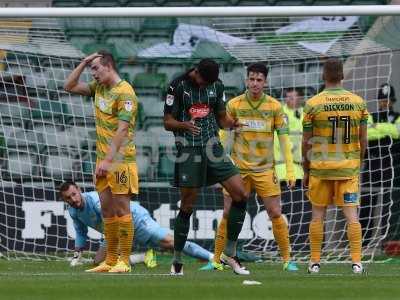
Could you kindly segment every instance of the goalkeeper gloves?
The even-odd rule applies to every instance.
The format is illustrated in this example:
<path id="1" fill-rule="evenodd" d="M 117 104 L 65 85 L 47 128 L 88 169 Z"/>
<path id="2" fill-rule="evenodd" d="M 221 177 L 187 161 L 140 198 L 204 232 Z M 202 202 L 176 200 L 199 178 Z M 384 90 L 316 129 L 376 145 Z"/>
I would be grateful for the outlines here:
<path id="1" fill-rule="evenodd" d="M 82 252 L 80 251 L 75 251 L 72 259 L 70 263 L 70 266 L 73 267 L 78 266 L 83 264 L 82 257 Z"/>

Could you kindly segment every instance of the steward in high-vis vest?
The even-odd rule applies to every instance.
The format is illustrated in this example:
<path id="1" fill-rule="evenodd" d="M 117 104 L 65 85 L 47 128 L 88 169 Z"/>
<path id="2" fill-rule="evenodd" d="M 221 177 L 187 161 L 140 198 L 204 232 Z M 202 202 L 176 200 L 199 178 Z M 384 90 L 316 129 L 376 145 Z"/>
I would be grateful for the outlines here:
<path id="1" fill-rule="evenodd" d="M 377 97 L 377 106 L 374 112 L 371 113 L 368 122 L 368 146 L 362 176 L 362 192 L 360 216 L 360 220 L 365 233 L 365 239 L 371 238 L 375 231 L 376 222 L 374 208 L 380 201 L 383 209 L 378 215 L 387 215 L 392 197 L 395 202 L 397 197 L 392 195 L 392 186 L 398 186 L 400 182 L 394 182 L 400 176 L 400 163 L 398 162 L 400 157 L 400 114 L 393 110 L 393 105 L 396 101 L 395 92 L 391 85 L 385 83 L 380 86 Z"/>
<path id="2" fill-rule="evenodd" d="M 288 128 L 289 133 L 288 133 L 291 144 L 294 170 L 294 175 L 297 182 L 303 178 L 303 170 L 301 161 L 302 159 L 301 145 L 302 141 L 302 129 L 303 107 L 302 109 L 303 94 L 300 89 L 290 88 L 285 91 L 285 102 L 282 106 L 284 112 L 287 116 Z M 274 142 L 275 170 L 277 176 L 280 181 L 286 180 L 286 168 L 282 153 L 278 142 Z"/>

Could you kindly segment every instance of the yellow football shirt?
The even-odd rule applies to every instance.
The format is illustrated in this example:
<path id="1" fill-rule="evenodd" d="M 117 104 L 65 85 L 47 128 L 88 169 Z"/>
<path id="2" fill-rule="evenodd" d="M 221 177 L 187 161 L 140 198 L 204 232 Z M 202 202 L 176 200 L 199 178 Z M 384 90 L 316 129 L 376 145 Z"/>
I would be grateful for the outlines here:
<path id="1" fill-rule="evenodd" d="M 129 122 L 129 128 L 127 140 L 122 145 L 117 156 L 116 154 L 114 161 L 125 162 L 134 162 L 136 159 L 136 149 L 133 141 L 135 124 L 138 105 L 137 98 L 133 88 L 128 82 L 121 80 L 118 84 L 111 88 L 99 84 L 95 81 L 92 81 L 89 85 L 92 94 L 95 98 L 96 133 L 97 134 L 96 149 L 97 159 L 104 159 L 108 151 L 112 140 L 118 128 L 118 121 L 121 120 Z"/>
<path id="2" fill-rule="evenodd" d="M 234 98 L 227 103 L 227 113 L 233 117 L 238 119 L 240 123 L 244 125 L 234 133 L 231 154 L 232 159 L 241 172 L 262 172 L 274 168 L 274 130 L 279 134 L 288 134 L 287 122 L 287 118 L 279 101 L 267 95 L 263 94 L 259 100 L 255 101 L 251 99 L 247 92 Z"/>
<path id="3" fill-rule="evenodd" d="M 368 117 L 368 113 L 365 101 L 360 97 L 342 88 L 327 89 L 307 101 L 304 108 L 303 127 L 303 131 L 312 131 L 311 147 L 311 151 L 308 155 L 310 162 L 310 175 L 326 179 L 347 179 L 359 175 L 360 169 L 360 150 L 359 129 L 361 124 L 367 124 Z"/>

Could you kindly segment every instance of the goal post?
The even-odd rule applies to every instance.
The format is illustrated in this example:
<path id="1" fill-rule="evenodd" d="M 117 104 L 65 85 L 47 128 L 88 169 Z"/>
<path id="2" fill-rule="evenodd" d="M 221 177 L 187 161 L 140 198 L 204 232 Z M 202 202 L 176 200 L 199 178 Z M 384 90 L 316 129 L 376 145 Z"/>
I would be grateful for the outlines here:
<path id="1" fill-rule="evenodd" d="M 399 49 L 386 47 L 359 27 L 361 16 L 391 16 L 400 14 L 398 6 L 345 6 L 340 7 L 315 7 L 133 8 L 7 8 L 0 10 L 0 139 L 1 170 L 0 197 L 0 251 L 6 258 L 54 258 L 66 255 L 73 247 L 75 233 L 64 204 L 59 199 L 57 187 L 63 180 L 74 180 L 86 191 L 93 190 L 92 177 L 95 159 L 95 118 L 91 99 L 66 93 L 63 89 L 64 80 L 85 55 L 102 48 L 108 49 L 116 56 L 121 76 L 132 83 L 138 95 L 140 106 L 135 142 L 137 146 L 140 183 L 139 200 L 162 226 L 171 229 L 178 211 L 179 192 L 170 185 L 174 168 L 170 158 L 174 150 L 173 136 L 164 130 L 162 123 L 164 90 L 171 79 L 205 57 L 215 58 L 221 64 L 221 78 L 225 85 L 228 99 L 245 91 L 245 66 L 258 61 L 268 64 L 269 70 L 267 93 L 283 101 L 285 90 L 293 87 L 302 90 L 305 100 L 322 90 L 321 71 L 324 58 L 330 55 L 344 59 L 345 76 L 344 87 L 365 98 L 372 113 L 377 110 L 376 91 L 382 83 L 391 83 L 392 59 Z M 363 250 L 367 261 L 379 253 L 390 226 L 393 183 L 399 163 L 391 157 L 390 152 L 384 152 L 382 159 L 387 162 L 381 170 L 371 170 L 370 158 L 362 172 L 362 205 L 360 217 L 363 228 Z M 310 221 L 310 206 L 301 186 L 290 192 L 283 185 L 282 208 L 289 225 L 291 245 L 295 260 L 306 260 L 309 251 L 308 238 L 308 225 Z M 240 240 L 242 249 L 273 260 L 279 257 L 269 221 L 262 205 L 252 195 Z M 212 250 L 216 225 L 222 214 L 222 194 L 218 186 L 201 190 L 188 237 Z M 323 250 L 328 260 L 337 261 L 349 259 L 344 215 L 334 208 L 329 208 Z M 89 234 L 88 251 L 97 250 L 101 235 L 91 230 Z M 81 80 L 91 81 L 90 72 L 84 71 Z M 378 142 L 372 152 L 378 153 L 382 146 Z M 380 23 L 381 31 L 387 23 Z"/>

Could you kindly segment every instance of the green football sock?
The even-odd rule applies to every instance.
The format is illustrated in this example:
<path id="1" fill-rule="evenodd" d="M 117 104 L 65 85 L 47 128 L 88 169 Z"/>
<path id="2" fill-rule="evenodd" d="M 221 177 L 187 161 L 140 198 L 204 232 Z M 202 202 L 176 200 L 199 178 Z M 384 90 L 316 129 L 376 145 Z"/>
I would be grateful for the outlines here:
<path id="1" fill-rule="evenodd" d="M 181 258 L 181 254 L 186 242 L 188 233 L 189 231 L 190 223 L 190 219 L 191 213 L 187 213 L 180 210 L 178 215 L 175 221 L 174 232 L 174 257 L 173 261 L 176 262 L 181 263 L 182 259 Z"/>
<path id="2" fill-rule="evenodd" d="M 231 256 L 236 256 L 236 244 L 237 240 L 242 228 L 246 212 L 246 201 L 241 201 L 239 202 L 233 202 L 228 216 L 227 229 L 227 243 L 224 251 L 226 255 Z"/>

